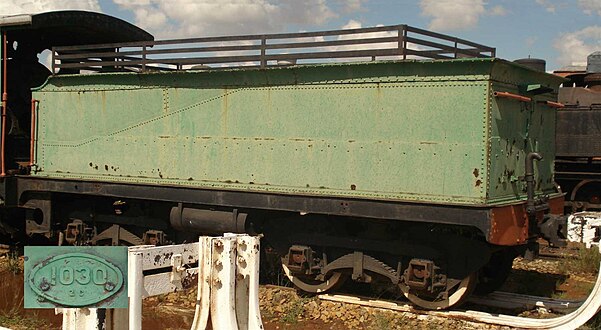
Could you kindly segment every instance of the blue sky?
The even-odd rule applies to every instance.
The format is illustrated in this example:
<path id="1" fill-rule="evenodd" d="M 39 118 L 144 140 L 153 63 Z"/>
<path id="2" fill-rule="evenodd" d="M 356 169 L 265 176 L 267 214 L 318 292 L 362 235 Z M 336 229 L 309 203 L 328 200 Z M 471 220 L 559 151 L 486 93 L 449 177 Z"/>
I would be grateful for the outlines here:
<path id="1" fill-rule="evenodd" d="M 0 4 L 0 15 L 37 12 L 64 9 L 81 9 L 101 12 L 121 18 L 146 29 L 160 39 L 235 34 L 309 31 L 381 25 L 406 24 L 456 36 L 497 48 L 497 56 L 511 60 L 530 56 L 547 60 L 547 70 L 554 70 L 574 62 L 585 62 L 587 54 L 601 49 L 601 0 L 384 0 L 216 0 L 210 1 L 188 0 L 2 0 Z"/>

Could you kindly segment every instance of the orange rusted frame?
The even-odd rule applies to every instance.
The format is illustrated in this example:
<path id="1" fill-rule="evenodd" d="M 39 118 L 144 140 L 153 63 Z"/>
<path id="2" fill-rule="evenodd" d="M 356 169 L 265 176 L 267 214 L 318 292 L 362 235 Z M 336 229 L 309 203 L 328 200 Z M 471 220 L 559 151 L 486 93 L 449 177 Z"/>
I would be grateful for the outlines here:
<path id="1" fill-rule="evenodd" d="M 565 105 L 561 103 L 557 102 L 547 101 L 541 101 L 538 103 L 541 103 L 553 108 L 561 108 L 565 107 Z"/>
<path id="2" fill-rule="evenodd" d="M 497 245 L 512 246 L 525 244 L 528 242 L 529 234 L 528 216 L 525 209 L 525 204 L 519 204 L 500 207 L 496 207 L 491 210 L 490 226 L 491 225 L 488 241 L 491 243 Z"/>
<path id="3" fill-rule="evenodd" d="M 2 100 L 1 131 L 2 129 L 1 136 L 0 155 L 1 171 L 0 176 L 6 176 L 5 167 L 5 148 L 6 126 L 6 120 L 7 94 L 7 35 L 5 30 L 2 38 L 3 48 L 3 86 Z"/>
<path id="4" fill-rule="evenodd" d="M 496 97 L 506 98 L 513 99 L 524 102 L 530 102 L 532 99 L 528 97 L 522 96 L 517 94 L 506 92 L 493 92 L 493 95 Z"/>
<path id="5" fill-rule="evenodd" d="M 35 164 L 35 158 L 34 149 L 35 144 L 36 122 L 36 117 L 35 113 L 36 109 L 36 105 L 40 102 L 38 100 L 32 99 L 31 102 L 31 123 L 30 144 L 30 161 L 29 165 L 32 166 Z"/>
<path id="6" fill-rule="evenodd" d="M 512 246 L 526 244 L 530 237 L 528 215 L 526 211 L 526 203 L 521 204 L 495 207 L 491 209 L 490 218 L 490 224 L 491 228 L 488 237 L 489 242 L 497 245 Z M 564 196 L 558 196 L 548 199 L 549 210 L 548 212 L 552 214 L 563 214 Z M 543 220 L 544 214 L 543 210 L 536 213 L 536 221 L 540 223 Z"/>

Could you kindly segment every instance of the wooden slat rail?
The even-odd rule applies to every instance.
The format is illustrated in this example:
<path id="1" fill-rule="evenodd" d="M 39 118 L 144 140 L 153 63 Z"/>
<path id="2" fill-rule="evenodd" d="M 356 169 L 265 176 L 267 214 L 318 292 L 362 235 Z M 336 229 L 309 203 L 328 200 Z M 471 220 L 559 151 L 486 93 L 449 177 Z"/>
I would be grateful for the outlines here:
<path id="1" fill-rule="evenodd" d="M 194 38 L 139 42 L 57 47 L 53 48 L 52 69 L 53 73 L 59 73 L 60 69 L 100 71 L 123 68 L 134 69 L 138 71 L 155 70 L 178 70 L 191 68 L 195 65 L 202 65 L 204 69 L 218 69 L 226 67 L 262 67 L 286 64 L 299 64 L 353 59 L 372 60 L 386 58 L 405 59 L 410 58 L 447 59 L 469 57 L 495 57 L 495 48 L 490 47 L 454 37 L 404 25 L 394 25 L 366 28 L 312 32 Z"/>

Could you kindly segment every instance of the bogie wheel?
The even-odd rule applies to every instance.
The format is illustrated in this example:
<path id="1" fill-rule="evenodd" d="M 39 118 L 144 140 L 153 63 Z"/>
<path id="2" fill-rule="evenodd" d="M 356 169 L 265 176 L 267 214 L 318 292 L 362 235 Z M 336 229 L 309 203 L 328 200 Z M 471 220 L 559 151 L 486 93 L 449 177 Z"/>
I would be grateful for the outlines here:
<path id="1" fill-rule="evenodd" d="M 303 291 L 307 293 L 314 294 L 324 293 L 335 289 L 341 286 L 344 282 L 348 276 L 348 275 L 341 272 L 332 272 L 329 276 L 325 281 L 321 281 L 309 278 L 310 277 L 304 277 L 295 276 L 285 264 L 282 264 L 282 267 L 286 276 L 294 286 Z"/>
<path id="2" fill-rule="evenodd" d="M 448 279 L 447 289 L 435 296 L 427 293 L 422 293 L 411 290 L 408 286 L 401 284 L 399 286 L 405 297 L 414 304 L 424 309 L 433 310 L 437 310 L 446 309 L 451 307 L 458 306 L 466 300 L 475 288 L 477 281 L 476 273 L 472 273 L 463 279 L 459 280 Z"/>

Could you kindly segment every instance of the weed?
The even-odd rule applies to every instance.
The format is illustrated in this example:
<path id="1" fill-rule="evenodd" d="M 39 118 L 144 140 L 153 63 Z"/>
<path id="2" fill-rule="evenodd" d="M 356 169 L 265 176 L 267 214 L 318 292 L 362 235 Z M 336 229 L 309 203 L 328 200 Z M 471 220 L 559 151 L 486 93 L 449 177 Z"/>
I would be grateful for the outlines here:
<path id="1" fill-rule="evenodd" d="M 22 268 L 19 257 L 18 253 L 15 251 L 11 251 L 10 253 L 9 251 L 7 262 L 5 268 L 8 271 L 13 273 L 14 274 L 18 274 L 22 272 Z"/>
<path id="2" fill-rule="evenodd" d="M 260 312 L 261 312 L 261 316 L 263 320 L 269 320 L 275 318 L 276 315 L 275 314 L 271 309 L 261 307 Z"/>
<path id="3" fill-rule="evenodd" d="M 4 313 L 0 315 L 0 323 L 4 326 L 9 327 L 16 330 L 23 329 L 50 329 L 52 326 L 42 319 L 38 318 L 34 315 L 34 317 L 25 317 L 16 313 L 12 314 L 4 314 Z"/>
<path id="4" fill-rule="evenodd" d="M 601 314 L 597 314 L 592 318 L 584 325 L 580 328 L 578 329 L 587 330 L 596 330 L 601 329 Z"/>
<path id="5" fill-rule="evenodd" d="M 393 321 L 393 315 L 390 313 L 380 312 L 378 312 L 374 314 L 372 322 L 369 327 L 369 329 L 378 330 L 387 330 L 391 328 L 391 325 Z"/>
<path id="6" fill-rule="evenodd" d="M 580 274 L 584 273 L 591 274 L 596 274 L 598 270 L 599 265 L 601 261 L 601 255 L 596 247 L 590 248 L 586 248 L 583 244 L 579 244 L 576 257 L 570 258 L 566 258 L 565 261 L 560 264 L 560 270 L 565 274 L 572 274 L 576 273 Z"/>
<path id="7" fill-rule="evenodd" d="M 579 292 L 586 293 L 590 293 L 594 287 L 594 283 L 575 281 L 570 281 L 571 287 L 570 291 L 574 293 L 574 292 L 581 293 Z M 557 291 L 550 297 L 556 299 L 573 299 L 573 297 L 567 296 L 567 291 Z M 559 280 L 556 285 L 557 289 L 558 288 L 565 283 L 566 283 L 567 279 L 565 280 Z"/>
<path id="8" fill-rule="evenodd" d="M 22 316 L 23 297 L 16 294 L 9 300 L 12 304 L 7 305 L 6 308 L 0 311 L 0 324 L 15 330 L 26 329 L 49 329 L 52 327 L 47 322 L 39 317 L 36 312 L 30 313 L 26 316 Z M 7 295 L 2 298 L 9 298 Z"/>
<path id="9" fill-rule="evenodd" d="M 282 322 L 289 324 L 294 324 L 298 322 L 300 317 L 304 314 L 305 310 L 305 305 L 311 298 L 300 298 L 295 300 L 294 300 L 284 316 L 281 318 Z"/>

